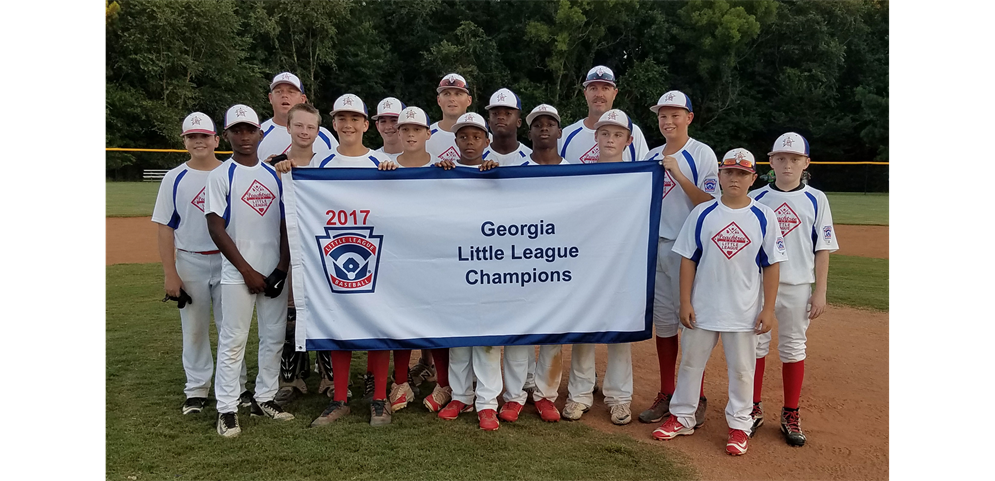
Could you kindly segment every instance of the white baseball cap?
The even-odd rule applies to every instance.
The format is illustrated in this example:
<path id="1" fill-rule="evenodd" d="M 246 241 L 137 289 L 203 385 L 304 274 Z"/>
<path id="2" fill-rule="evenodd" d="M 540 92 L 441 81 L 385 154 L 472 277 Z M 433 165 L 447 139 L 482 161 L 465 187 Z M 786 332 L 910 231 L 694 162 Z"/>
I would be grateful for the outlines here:
<path id="1" fill-rule="evenodd" d="M 610 109 L 602 115 L 594 126 L 595 131 L 602 126 L 613 125 L 628 129 L 631 133 L 633 129 L 631 119 L 621 109 Z"/>
<path id="2" fill-rule="evenodd" d="M 419 125 L 430 129 L 430 120 L 424 110 L 418 107 L 411 106 L 403 109 L 399 114 L 397 123 L 397 127 L 408 124 Z"/>
<path id="3" fill-rule="evenodd" d="M 453 88 L 461 90 L 469 94 L 468 85 L 464 77 L 455 73 L 450 73 L 442 78 L 437 89 L 437 93 L 441 93 L 445 89 Z"/>
<path id="4" fill-rule="evenodd" d="M 747 171 L 752 173 L 756 173 L 756 162 L 752 153 L 744 148 L 736 148 L 727 152 L 723 157 L 719 164 L 719 169 L 736 168 Z"/>
<path id="5" fill-rule="evenodd" d="M 224 129 L 227 130 L 236 124 L 241 123 L 247 123 L 256 127 L 260 127 L 259 119 L 257 114 L 252 108 L 242 104 L 236 104 L 227 110 L 224 117 Z"/>
<path id="6" fill-rule="evenodd" d="M 540 116 L 545 115 L 553 118 L 557 121 L 558 125 L 561 121 L 560 117 L 556 108 L 547 104 L 540 104 L 533 109 L 526 117 L 527 124 L 530 126 L 534 119 Z"/>
<path id="7" fill-rule="evenodd" d="M 616 87 L 616 79 L 612 70 L 605 66 L 600 65 L 591 68 L 588 72 L 583 85 L 585 87 L 594 82 L 604 82 Z"/>
<path id="8" fill-rule="evenodd" d="M 512 90 L 505 88 L 501 88 L 494 93 L 490 98 L 490 103 L 485 107 L 486 111 L 494 107 L 507 107 L 522 110 L 522 106 L 521 99 Z"/>
<path id="9" fill-rule="evenodd" d="M 202 112 L 193 112 L 186 117 L 183 122 L 181 136 L 197 133 L 205 134 L 216 135 L 215 127 L 211 118 Z"/>
<path id="10" fill-rule="evenodd" d="M 767 155 L 771 156 L 777 153 L 788 153 L 802 155 L 810 158 L 810 147 L 808 141 L 800 134 L 793 132 L 789 132 L 779 136 L 774 143 L 772 151 Z"/>
<path id="11" fill-rule="evenodd" d="M 357 96 L 351 93 L 347 93 L 337 98 L 333 105 L 333 110 L 329 113 L 333 116 L 339 112 L 353 112 L 362 114 L 368 117 L 368 112 L 364 102 Z"/>
<path id="12" fill-rule="evenodd" d="M 650 107 L 650 110 L 656 114 L 661 107 L 671 107 L 684 108 L 689 112 L 693 112 L 691 100 L 687 95 L 680 91 L 676 90 L 672 90 L 667 92 L 660 97 L 656 105 Z"/>
<path id="13" fill-rule="evenodd" d="M 381 116 L 398 116 L 405 107 L 405 104 L 396 98 L 392 97 L 387 97 L 380 101 L 377 107 L 377 114 L 372 116 L 371 119 L 374 120 Z"/>
<path id="14" fill-rule="evenodd" d="M 486 132 L 488 129 L 483 117 L 478 114 L 470 112 L 460 116 L 452 128 L 452 132 L 455 133 L 459 131 L 463 127 L 470 126 L 474 126 L 482 129 Z"/>
<path id="15" fill-rule="evenodd" d="M 297 76 L 292 73 L 288 72 L 284 72 L 275 76 L 272 81 L 270 87 L 271 92 L 278 84 L 288 84 L 293 86 L 303 93 L 304 92 L 301 81 Z"/>

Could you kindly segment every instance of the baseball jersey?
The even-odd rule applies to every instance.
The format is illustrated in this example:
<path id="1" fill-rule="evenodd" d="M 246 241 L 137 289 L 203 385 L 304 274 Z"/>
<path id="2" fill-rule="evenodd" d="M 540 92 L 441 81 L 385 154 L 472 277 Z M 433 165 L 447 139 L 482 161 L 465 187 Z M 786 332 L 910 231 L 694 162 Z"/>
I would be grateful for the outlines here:
<path id="1" fill-rule="evenodd" d="M 310 166 L 323 168 L 328 167 L 378 167 L 381 162 L 393 160 L 386 154 L 368 149 L 366 155 L 356 156 L 346 156 L 338 153 L 337 149 L 323 158 L 318 156 L 313 157 Z"/>
<path id="2" fill-rule="evenodd" d="M 838 250 L 829 203 L 824 193 L 802 183 L 800 188 L 787 192 L 778 190 L 774 185 L 768 185 L 752 191 L 748 194 L 757 202 L 766 205 L 774 211 L 783 235 L 789 258 L 780 268 L 780 283 L 795 285 L 815 283 L 814 262 L 814 253 L 823 250 L 834 251 Z"/>
<path id="3" fill-rule="evenodd" d="M 690 137 L 685 145 L 677 152 L 671 155 L 677 159 L 680 171 L 700 189 L 716 198 L 720 197 L 720 188 L 718 180 L 718 161 L 712 149 L 707 145 Z M 681 186 L 674 180 L 669 171 L 664 170 L 664 183 L 659 236 L 669 240 L 675 240 L 694 205 Z M 661 161 L 666 144 L 665 144 L 650 151 L 647 155 L 647 160 Z"/>
<path id="4" fill-rule="evenodd" d="M 519 142 L 517 149 L 514 150 L 506 154 L 501 154 L 493 151 L 490 145 L 485 149 L 482 155 L 482 160 L 492 160 L 497 162 L 501 166 L 519 165 L 531 155 L 532 149 Z"/>
<path id="5" fill-rule="evenodd" d="M 265 135 L 258 145 L 257 154 L 260 160 L 264 160 L 271 155 L 276 155 L 283 154 L 288 152 L 292 141 L 291 135 L 285 126 L 281 126 L 274 123 L 272 118 L 262 123 L 261 129 Z M 312 145 L 312 150 L 321 157 L 324 157 L 328 151 L 332 151 L 339 145 L 337 140 L 327 129 L 319 126 L 319 130 L 318 137 Z"/>
<path id="6" fill-rule="evenodd" d="M 386 156 L 392 161 L 396 162 L 397 157 L 402 153 L 398 152 L 400 153 L 388 153 L 384 152 L 384 148 L 382 147 L 374 151 L 382 154 Z"/>
<path id="7" fill-rule="evenodd" d="M 599 156 L 599 150 L 595 136 L 595 130 L 589 129 L 584 125 L 584 118 L 563 129 L 561 137 L 558 141 L 559 154 L 569 163 L 596 163 Z M 633 141 L 625 150 L 623 154 L 623 161 L 643 160 L 647 157 L 648 147 L 644 136 L 638 125 L 633 124 Z"/>
<path id="8" fill-rule="evenodd" d="M 280 225 L 284 215 L 284 207 L 282 199 L 282 184 L 277 173 L 271 166 L 260 160 L 255 166 L 250 167 L 239 164 L 230 158 L 210 174 L 207 185 L 206 213 L 213 213 L 224 219 L 226 231 L 247 263 L 256 271 L 267 277 L 278 265 L 280 257 Z M 227 258 L 223 258 L 221 284 L 243 284 L 244 280 L 238 270 Z"/>
<path id="9" fill-rule="evenodd" d="M 712 331 L 727 332 L 751 332 L 762 307 L 762 268 L 787 259 L 785 246 L 775 214 L 770 208 L 753 200 L 745 208 L 731 209 L 717 199 L 696 206 L 686 220 L 674 244 L 673 251 L 697 263 L 691 299 L 696 317 L 696 327 Z"/>
<path id="10" fill-rule="evenodd" d="M 174 228 L 174 244 L 177 249 L 194 252 L 216 251 L 217 248 L 208 231 L 205 215 L 205 207 L 206 187 L 210 171 L 190 169 L 185 162 L 165 174 L 159 189 L 151 221 Z"/>

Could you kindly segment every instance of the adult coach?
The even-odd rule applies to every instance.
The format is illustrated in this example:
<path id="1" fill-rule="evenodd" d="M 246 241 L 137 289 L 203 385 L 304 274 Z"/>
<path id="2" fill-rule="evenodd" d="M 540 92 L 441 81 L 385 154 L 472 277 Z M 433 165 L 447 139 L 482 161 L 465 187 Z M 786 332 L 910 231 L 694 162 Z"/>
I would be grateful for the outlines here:
<path id="1" fill-rule="evenodd" d="M 589 70 L 583 83 L 584 95 L 589 109 L 586 117 L 563 129 L 563 136 L 558 144 L 560 155 L 569 163 L 594 163 L 598 161 L 599 153 L 594 127 L 602 115 L 613 108 L 613 103 L 618 93 L 615 76 L 612 70 L 605 66 L 597 66 Z M 632 135 L 634 139 L 623 154 L 623 161 L 645 160 L 649 148 L 641 129 L 633 123 Z"/>
<path id="2" fill-rule="evenodd" d="M 288 126 L 288 113 L 293 106 L 307 101 L 300 78 L 289 72 L 284 72 L 275 76 L 271 83 L 268 98 L 273 110 L 273 117 L 262 123 L 260 127 L 263 133 L 263 138 L 260 142 L 257 151 L 260 159 L 265 160 L 274 155 L 287 154 L 290 148 L 292 141 Z M 326 156 L 328 151 L 332 151 L 339 143 L 326 128 L 320 127 L 313 146 L 314 153 L 320 157 Z"/>
<path id="3" fill-rule="evenodd" d="M 453 127 L 461 116 L 465 114 L 472 101 L 467 82 L 460 74 L 451 73 L 442 78 L 437 88 L 437 102 L 442 112 L 441 120 L 431 125 L 430 129 L 431 137 L 426 144 L 426 149 L 432 156 L 433 163 L 445 160 L 449 160 L 455 163 L 459 160 L 460 156 Z"/>

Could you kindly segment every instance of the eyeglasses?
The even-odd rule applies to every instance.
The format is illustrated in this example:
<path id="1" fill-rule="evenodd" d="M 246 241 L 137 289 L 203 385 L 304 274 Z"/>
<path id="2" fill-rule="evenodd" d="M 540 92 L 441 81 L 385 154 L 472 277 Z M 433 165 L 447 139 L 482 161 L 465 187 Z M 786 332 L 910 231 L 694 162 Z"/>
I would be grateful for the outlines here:
<path id="1" fill-rule="evenodd" d="M 754 166 L 750 159 L 744 157 L 739 159 L 731 158 L 727 158 L 723 159 L 720 166 L 724 167 L 731 166 L 738 166 L 753 170 Z"/>
<path id="2" fill-rule="evenodd" d="M 599 71 L 601 72 L 596 71 L 591 73 L 587 76 L 586 81 L 592 81 L 599 80 L 611 82 L 614 82 L 615 80 L 614 76 L 610 73 L 606 71 Z"/>
<path id="3" fill-rule="evenodd" d="M 466 83 L 462 80 L 458 79 L 444 79 L 440 82 L 439 87 L 454 88 L 460 88 L 467 89 Z"/>

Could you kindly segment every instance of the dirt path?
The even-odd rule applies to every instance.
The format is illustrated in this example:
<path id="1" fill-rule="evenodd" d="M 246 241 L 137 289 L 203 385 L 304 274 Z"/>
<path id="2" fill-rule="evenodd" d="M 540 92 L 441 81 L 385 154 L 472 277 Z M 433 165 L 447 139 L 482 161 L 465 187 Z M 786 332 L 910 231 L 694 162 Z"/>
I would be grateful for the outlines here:
<path id="1" fill-rule="evenodd" d="M 842 255 L 889 259 L 889 230 L 888 226 L 840 225 L 835 226 L 841 248 L 835 254 Z"/>

